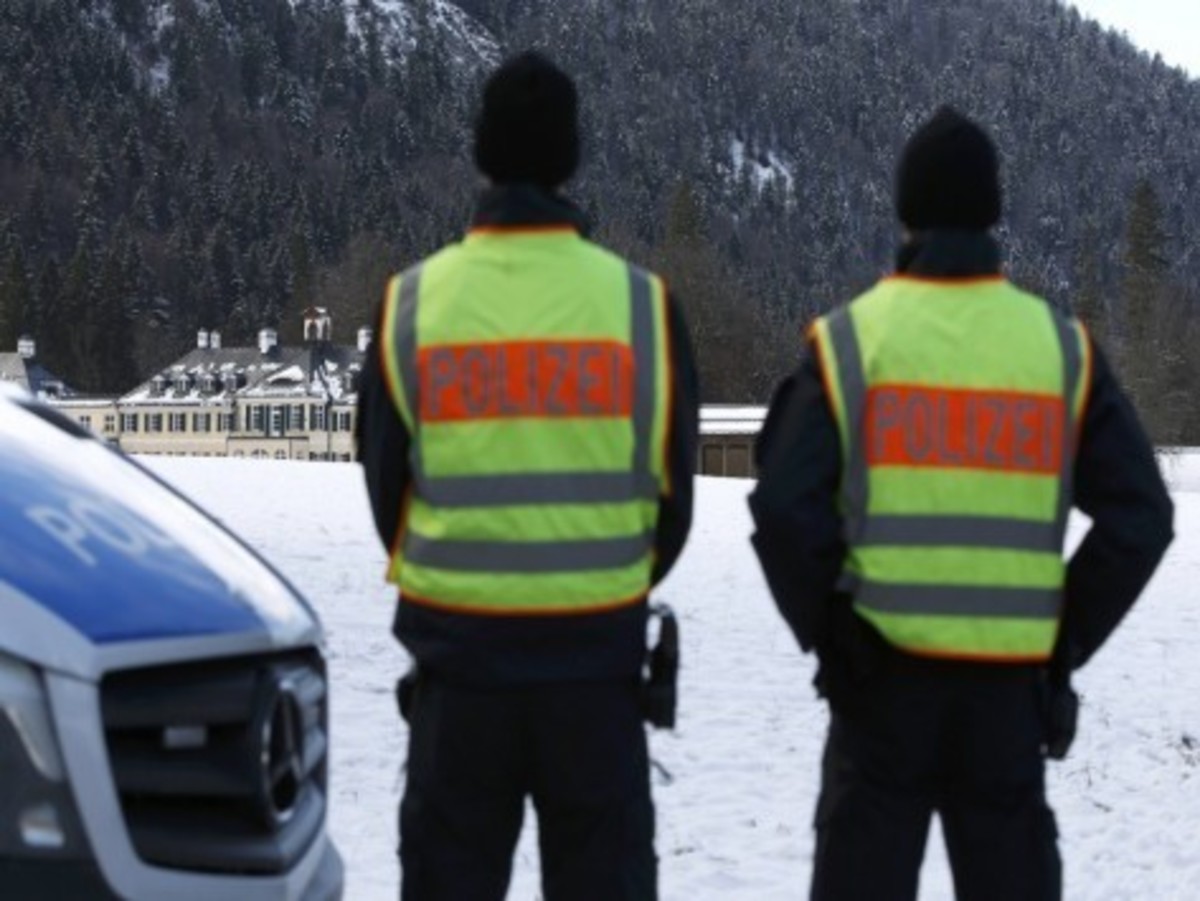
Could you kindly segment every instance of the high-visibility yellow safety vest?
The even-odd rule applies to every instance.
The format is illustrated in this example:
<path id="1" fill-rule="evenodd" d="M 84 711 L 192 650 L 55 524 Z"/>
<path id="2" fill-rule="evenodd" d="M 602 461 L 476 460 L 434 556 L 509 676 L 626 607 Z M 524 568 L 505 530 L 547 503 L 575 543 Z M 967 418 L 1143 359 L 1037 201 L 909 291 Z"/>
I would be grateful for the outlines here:
<path id="1" fill-rule="evenodd" d="M 1081 326 L 999 277 L 935 281 L 899 276 L 886 279 L 853 303 L 817 320 L 809 334 L 818 349 L 827 392 L 840 432 L 844 463 L 840 499 L 848 551 L 841 586 L 852 594 L 855 609 L 899 649 L 924 656 L 1035 663 L 1049 658 L 1058 632 L 1065 572 L 1063 541 L 1071 501 L 1074 452 L 1090 380 L 1090 344 Z"/>
<path id="2" fill-rule="evenodd" d="M 657 277 L 584 240 L 573 228 L 478 231 L 391 280 L 385 300 L 381 352 L 392 398 L 411 436 L 412 489 L 389 567 L 389 580 L 399 585 L 403 600 L 470 614 L 520 615 L 592 613 L 642 601 L 649 591 L 659 496 L 670 490 L 664 460 L 669 422 L 668 328 L 665 286 Z"/>

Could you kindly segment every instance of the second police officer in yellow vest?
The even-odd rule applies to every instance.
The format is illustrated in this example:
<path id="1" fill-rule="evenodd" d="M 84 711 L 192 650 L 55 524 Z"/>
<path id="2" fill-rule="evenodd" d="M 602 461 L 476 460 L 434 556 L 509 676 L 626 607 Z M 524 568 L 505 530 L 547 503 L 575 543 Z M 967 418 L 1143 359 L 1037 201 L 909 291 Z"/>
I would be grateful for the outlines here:
<path id="1" fill-rule="evenodd" d="M 1059 899 L 1062 889 L 1054 818 L 1045 802 L 1043 754 L 1058 738 L 1047 671 L 1079 667 L 1097 650 L 1142 590 L 1172 538 L 1172 508 L 1148 442 L 1101 354 L 1077 322 L 1014 286 L 1001 274 L 998 246 L 988 234 L 1002 207 L 996 152 L 982 129 L 950 109 L 942 109 L 913 136 L 901 158 L 896 206 L 907 231 L 896 274 L 847 305 L 815 321 L 802 367 L 779 389 L 757 446 L 760 480 L 750 500 L 757 528 L 753 540 L 775 599 L 803 648 L 820 655 L 819 687 L 832 711 L 822 775 L 812 889 L 813 899 L 914 899 L 931 814 L 940 816 L 959 899 Z M 1064 530 L 1073 505 L 1094 521 L 1068 566 L 1063 563 Z"/>
<path id="2" fill-rule="evenodd" d="M 487 83 L 476 133 L 476 162 L 491 182 L 466 237 L 392 279 L 383 305 L 375 366 L 366 366 L 360 393 L 360 451 L 379 535 L 390 551 L 389 578 L 400 590 L 394 632 L 420 667 L 416 685 L 403 704 L 410 727 L 407 779 L 400 817 L 402 897 L 415 901 L 504 898 L 527 797 L 537 810 L 544 896 L 551 901 L 637 901 L 657 897 L 656 865 L 641 678 L 645 657 L 648 594 L 679 556 L 690 525 L 698 391 L 685 327 L 661 279 L 586 240 L 581 215 L 555 192 L 572 175 L 578 156 L 575 88 L 568 77 L 537 54 L 523 54 L 502 65 Z"/>

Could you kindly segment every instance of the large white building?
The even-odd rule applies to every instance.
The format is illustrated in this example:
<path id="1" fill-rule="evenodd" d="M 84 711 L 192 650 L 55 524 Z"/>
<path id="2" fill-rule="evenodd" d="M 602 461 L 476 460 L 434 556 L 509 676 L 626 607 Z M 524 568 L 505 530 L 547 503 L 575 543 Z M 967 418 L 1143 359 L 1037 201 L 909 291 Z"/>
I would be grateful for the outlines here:
<path id="1" fill-rule="evenodd" d="M 275 330 L 262 329 L 255 347 L 223 347 L 219 332 L 200 330 L 195 348 L 122 397 L 110 399 L 65 398 L 54 402 L 58 409 L 129 453 L 144 454 L 242 457 L 305 460 L 352 460 L 358 380 L 371 338 L 371 329 L 359 328 L 355 345 L 337 345 L 332 342 L 332 319 L 323 307 L 305 310 L 304 343 L 297 347 L 280 347 Z"/>
<path id="2" fill-rule="evenodd" d="M 358 380 L 372 336 L 369 328 L 359 328 L 354 345 L 335 345 L 332 340 L 332 321 L 325 308 L 305 310 L 304 343 L 297 347 L 280 347 L 275 330 L 262 329 L 255 347 L 223 347 L 219 332 L 199 331 L 195 348 L 120 398 L 88 398 L 77 395 L 40 367 L 31 367 L 32 341 L 21 370 L 16 361 L 18 354 L 0 354 L 0 379 L 17 380 L 17 373 L 28 372 L 25 386 L 101 437 L 134 454 L 217 456 L 303 460 L 352 460 L 355 453 L 354 438 Z M 753 478 L 757 474 L 752 450 L 767 410 L 763 407 L 707 404 L 701 408 L 697 474 Z"/>

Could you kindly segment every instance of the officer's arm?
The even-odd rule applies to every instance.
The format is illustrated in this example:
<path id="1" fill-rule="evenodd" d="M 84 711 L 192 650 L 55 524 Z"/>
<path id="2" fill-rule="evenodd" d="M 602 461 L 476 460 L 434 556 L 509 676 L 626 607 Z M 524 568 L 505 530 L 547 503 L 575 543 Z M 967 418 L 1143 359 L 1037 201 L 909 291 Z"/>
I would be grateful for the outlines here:
<path id="1" fill-rule="evenodd" d="M 836 423 L 823 390 L 817 362 L 809 350 L 797 371 L 779 386 L 755 448 L 759 480 L 749 500 L 756 528 L 752 541 L 775 601 L 804 650 L 823 647 L 828 641 L 831 603 L 846 551 L 837 506 L 841 459 Z"/>
<path id="2" fill-rule="evenodd" d="M 1092 519 L 1092 527 L 1070 561 L 1066 579 L 1062 653 L 1074 667 L 1082 666 L 1111 634 L 1146 585 L 1173 538 L 1173 506 L 1154 457 L 1154 453 L 1131 404 L 1119 386 L 1102 353 L 1093 345 L 1093 381 L 1080 439 L 1074 474 L 1075 505 Z"/>
<path id="3" fill-rule="evenodd" d="M 357 458 L 362 463 L 376 528 L 384 547 L 390 550 L 401 525 L 401 507 L 410 482 L 409 457 L 409 434 L 390 396 L 383 373 L 377 343 L 373 342 L 367 352 L 360 380 L 356 425 Z"/>
<path id="4" fill-rule="evenodd" d="M 655 585 L 666 576 L 680 555 L 690 529 L 693 505 L 693 478 L 697 449 L 699 386 L 687 325 L 673 297 L 667 297 L 671 358 L 669 362 L 671 375 L 670 423 L 666 451 L 669 491 L 660 496 L 658 520 L 655 541 L 655 562 L 651 579 Z"/>

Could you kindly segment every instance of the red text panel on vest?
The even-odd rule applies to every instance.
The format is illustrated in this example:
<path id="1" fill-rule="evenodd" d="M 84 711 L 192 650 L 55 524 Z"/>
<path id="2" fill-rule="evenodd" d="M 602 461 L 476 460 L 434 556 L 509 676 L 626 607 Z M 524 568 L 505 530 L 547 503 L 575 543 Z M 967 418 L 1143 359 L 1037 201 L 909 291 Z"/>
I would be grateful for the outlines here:
<path id="1" fill-rule="evenodd" d="M 418 354 L 420 389 L 420 419 L 427 422 L 450 422 L 480 419 L 590 417 L 629 417 L 633 407 L 633 356 L 630 346 L 613 341 L 569 341 L 528 341 L 443 345 L 422 348 Z"/>
<path id="2" fill-rule="evenodd" d="M 868 390 L 866 413 L 866 444 L 868 465 L 982 469 L 1046 475 L 1060 473 L 1063 456 L 1064 406 L 1062 399 L 1054 395 L 914 386 L 882 385 Z"/>

